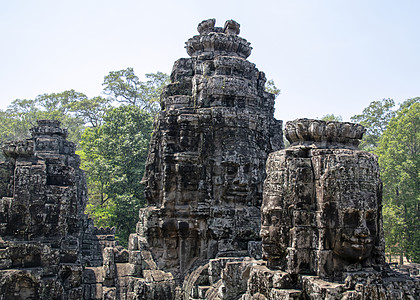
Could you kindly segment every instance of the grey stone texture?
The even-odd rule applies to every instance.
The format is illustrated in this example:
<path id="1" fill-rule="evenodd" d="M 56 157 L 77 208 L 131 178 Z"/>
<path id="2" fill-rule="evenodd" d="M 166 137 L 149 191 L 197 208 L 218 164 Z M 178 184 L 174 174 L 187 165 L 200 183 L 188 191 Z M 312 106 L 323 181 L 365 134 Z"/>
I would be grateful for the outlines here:
<path id="1" fill-rule="evenodd" d="M 79 167 L 80 159 L 75 153 L 75 145 L 66 140 L 67 131 L 59 127 L 59 121 L 42 120 L 31 130 L 32 138 L 23 141 L 7 142 L 1 147 L 7 160 L 0 164 L 0 184 L 1 188 L 0 213 L 0 299 L 106 299 L 116 288 L 111 273 L 125 257 L 128 262 L 128 252 L 117 245 L 114 239 L 115 230 L 108 228 L 95 228 L 92 221 L 84 213 L 87 197 L 85 175 Z"/>
<path id="2" fill-rule="evenodd" d="M 392 270 L 385 262 L 382 217 L 382 186 L 379 176 L 379 167 L 375 155 L 356 149 L 364 131 L 363 127 L 357 124 L 304 119 L 286 122 L 285 130 L 286 138 L 292 143 L 289 148 L 271 153 L 267 161 L 267 177 L 264 184 L 264 197 L 261 210 L 262 224 L 261 229 L 263 260 L 251 262 L 246 291 L 241 294 L 241 299 L 417 299 L 420 292 L 420 282 L 416 276 L 411 277 Z M 243 274 L 243 268 L 236 268 L 236 273 Z M 223 294 L 219 292 L 220 299 L 227 299 Z M 236 286 L 241 285 L 241 280 L 237 280 Z M 225 268 L 222 273 L 229 271 Z"/>
<path id="3" fill-rule="evenodd" d="M 264 188 L 264 200 L 262 210 L 262 236 L 263 256 L 268 262 L 268 267 L 278 267 L 292 274 L 306 273 L 334 279 L 341 279 L 341 272 L 350 264 L 357 262 L 367 266 L 383 265 L 384 261 L 384 241 L 382 229 L 381 202 L 382 190 L 377 159 L 373 154 L 356 149 L 359 140 L 364 128 L 357 124 L 299 119 L 286 124 L 286 136 L 292 144 L 290 148 L 270 154 L 267 166 L 267 177 Z"/>
<path id="4" fill-rule="evenodd" d="M 56 121 L 41 120 L 32 131 L 32 139 L 5 143 L 2 148 L 7 160 L 0 163 L 0 299 L 118 299 L 129 300 L 152 299 L 243 299 L 418 299 L 420 284 L 417 265 L 391 268 L 385 263 L 381 205 L 382 198 L 378 164 L 375 155 L 356 149 L 365 129 L 358 124 L 301 119 L 286 123 L 285 135 L 292 145 L 283 151 L 282 122 L 274 119 L 274 95 L 264 91 L 265 75 L 246 59 L 251 53 L 250 43 L 239 37 L 239 24 L 232 20 L 227 21 L 223 28 L 215 27 L 215 19 L 209 19 L 198 24 L 199 35 L 187 40 L 186 49 L 190 57 L 175 61 L 170 84 L 164 89 L 161 99 L 162 110 L 156 120 L 143 180 L 148 206 L 140 210 L 136 232 L 130 235 L 128 249 L 116 245 L 113 228 L 96 228 L 84 213 L 87 197 L 85 178 L 74 145 L 66 140 L 67 131 Z"/>
<path id="5" fill-rule="evenodd" d="M 66 141 L 67 130 L 60 128 L 58 121 L 38 121 L 38 126 L 32 129 L 32 138 L 24 141 L 4 143 L 3 148 L 7 161 L 0 166 L 2 187 L 0 202 L 0 299 L 59 299 L 65 295 L 67 299 L 81 299 L 83 290 L 81 286 L 82 280 L 82 245 L 84 226 L 87 220 L 83 213 L 87 199 L 87 194 L 84 173 L 79 169 L 80 159 L 74 154 L 75 148 L 73 143 Z"/>
<path id="6" fill-rule="evenodd" d="M 268 154 L 283 147 L 282 122 L 274 119 L 274 95 L 264 91 L 265 75 L 246 59 L 252 51 L 249 43 L 238 36 L 239 24 L 232 20 L 227 21 L 224 28 L 215 27 L 215 19 L 201 22 L 198 27 L 199 34 L 186 42 L 186 50 L 191 57 L 176 61 L 171 74 L 171 83 L 164 89 L 161 99 L 162 109 L 157 118 L 151 142 L 144 181 L 148 206 L 140 211 L 140 219 L 137 229 L 137 236 L 145 239 L 159 269 L 170 271 L 178 279 L 200 264 L 218 256 L 242 256 L 247 255 L 250 242 L 258 241 L 260 228 L 260 208 L 262 200 L 263 181 L 265 177 L 265 164 Z"/>

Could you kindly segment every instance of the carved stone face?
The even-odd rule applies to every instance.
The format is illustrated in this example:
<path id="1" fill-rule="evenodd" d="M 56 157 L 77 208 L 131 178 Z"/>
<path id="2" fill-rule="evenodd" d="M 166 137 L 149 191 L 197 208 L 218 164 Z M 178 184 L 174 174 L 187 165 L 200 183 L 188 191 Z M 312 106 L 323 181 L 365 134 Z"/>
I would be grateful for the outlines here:
<path id="1" fill-rule="evenodd" d="M 285 219 L 283 210 L 279 209 L 272 209 L 263 207 L 262 212 L 262 221 L 260 234 L 262 239 L 262 244 L 263 250 L 266 256 L 271 258 L 280 256 L 284 254 L 286 249 L 288 245 L 290 224 L 288 227 L 284 221 Z"/>
<path id="2" fill-rule="evenodd" d="M 332 250 L 335 256 L 348 262 L 362 261 L 371 256 L 372 250 L 378 240 L 379 224 L 378 200 L 380 195 L 379 169 L 373 155 L 363 152 L 343 149 L 330 152 L 326 150 L 319 150 L 313 159 L 315 167 L 315 172 L 319 174 L 319 178 L 316 183 L 317 187 L 317 210 L 321 212 L 317 225 L 319 229 L 326 228 L 326 231 L 320 230 L 320 238 L 323 250 Z"/>
<path id="3" fill-rule="evenodd" d="M 271 153 L 267 161 L 267 176 L 264 186 L 264 197 L 261 209 L 262 217 L 261 232 L 263 256 L 268 262 L 267 266 L 279 268 L 293 274 L 315 274 L 322 277 L 332 277 L 340 279 L 347 266 L 363 260 L 363 267 L 383 262 L 382 253 L 384 247 L 380 207 L 382 191 L 377 160 L 373 154 L 354 149 L 363 130 L 352 132 L 352 124 L 336 123 L 328 124 L 320 131 L 318 121 L 306 126 L 307 120 L 301 120 L 290 125 L 289 136 L 296 145 L 275 153 Z M 300 146 L 309 141 L 319 142 L 319 145 Z M 327 130 L 332 134 L 337 134 L 337 139 L 332 139 Z"/>
<path id="4" fill-rule="evenodd" d="M 377 234 L 377 208 L 370 205 L 365 207 L 366 202 L 362 200 L 360 207 L 348 207 L 338 211 L 338 220 L 339 226 L 335 231 L 333 247 L 333 252 L 340 257 L 349 261 L 360 261 L 369 257 L 374 246 L 374 242 Z"/>
<path id="5" fill-rule="evenodd" d="M 225 176 L 225 181 L 227 185 L 226 191 L 228 195 L 242 195 L 242 194 L 246 195 L 248 188 L 247 190 L 249 179 L 249 171 L 250 167 L 249 162 L 245 162 L 245 164 L 240 164 L 240 162 L 224 162 Z"/>
<path id="6" fill-rule="evenodd" d="M 262 195 L 261 196 L 262 184 L 262 175 L 259 171 L 260 167 L 259 164 L 259 160 L 251 157 L 243 157 L 237 158 L 227 157 L 222 162 L 218 168 L 220 169 L 220 175 L 221 185 L 216 186 L 216 198 L 220 199 L 228 203 L 242 203 L 246 205 L 255 205 L 255 201 L 261 201 Z"/>

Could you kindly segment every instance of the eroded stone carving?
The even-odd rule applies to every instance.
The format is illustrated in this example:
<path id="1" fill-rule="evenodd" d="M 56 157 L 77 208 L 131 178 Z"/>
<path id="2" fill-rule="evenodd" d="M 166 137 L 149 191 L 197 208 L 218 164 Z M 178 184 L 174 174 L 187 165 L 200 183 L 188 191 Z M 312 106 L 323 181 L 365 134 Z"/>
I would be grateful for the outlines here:
<path id="1" fill-rule="evenodd" d="M 220 55 L 223 56 L 232 56 L 246 59 L 251 53 L 252 47 L 250 47 L 250 43 L 238 36 L 240 30 L 240 26 L 236 21 L 232 20 L 226 21 L 224 28 L 220 27 L 215 27 L 215 19 L 210 19 L 201 22 L 198 26 L 198 31 L 200 34 L 189 39 L 186 43 L 186 49 L 188 54 L 192 57 L 196 57 L 200 56 L 203 57 L 207 56 L 212 57 Z M 240 67 L 239 63 L 236 67 Z"/>
<path id="2" fill-rule="evenodd" d="M 251 48 L 247 41 L 239 37 L 239 24 L 232 20 L 226 22 L 224 28 L 215 27 L 215 19 L 200 22 L 198 29 L 200 34 L 187 41 L 186 48 L 191 58 L 176 60 L 171 76 L 171 83 L 163 91 L 161 104 L 162 110 L 156 122 L 144 179 L 149 207 L 140 210 L 136 233 L 130 236 L 128 250 L 116 245 L 112 228 L 96 228 L 83 212 L 86 201 L 86 187 L 74 145 L 66 140 L 67 132 L 55 121 L 41 120 L 32 131 L 32 139 L 7 143 L 2 147 L 8 161 L 0 163 L 0 299 L 243 299 L 415 299 L 420 293 L 417 265 L 407 266 L 406 275 L 392 270 L 385 264 L 381 209 L 381 184 L 376 156 L 356 149 L 365 128 L 357 124 L 301 119 L 286 123 L 285 134 L 291 144 L 291 148 L 271 153 L 266 164 L 267 154 L 282 148 L 281 122 L 273 118 L 274 95 L 264 92 L 265 75 L 247 61 Z M 262 254 L 259 239 L 261 217 Z"/>
<path id="3" fill-rule="evenodd" d="M 83 293 L 82 284 L 82 256 L 81 245 L 87 217 L 83 215 L 87 197 L 84 173 L 79 169 L 80 159 L 74 154 L 75 146 L 66 140 L 67 131 L 59 127 L 59 122 L 42 120 L 32 130 L 32 138 L 24 141 L 8 142 L 3 145 L 3 151 L 8 161 L 2 164 L 2 184 L 7 188 L 2 191 L 0 202 L 0 299 L 58 299 L 66 295 L 70 299 L 81 299 Z"/>
<path id="4" fill-rule="evenodd" d="M 270 154 L 267 170 L 268 175 L 264 189 L 264 203 L 262 209 L 263 222 L 262 226 L 263 252 L 270 267 L 279 267 L 293 274 L 305 273 L 332 278 L 339 278 L 347 265 L 360 263 L 366 266 L 381 265 L 384 261 L 384 242 L 382 229 L 381 204 L 381 184 L 376 156 L 356 148 L 364 128 L 357 124 L 300 119 L 286 124 L 286 136 L 293 145 L 288 149 Z"/>
<path id="5" fill-rule="evenodd" d="M 109 299 L 107 295 L 117 294 L 117 290 L 124 290 L 129 271 L 116 282 L 118 268 L 128 262 L 128 252 L 117 245 L 114 239 L 114 229 L 93 227 L 93 222 L 83 213 L 87 199 L 87 193 L 84 172 L 79 168 L 80 160 L 75 153 L 75 145 L 66 140 L 67 130 L 60 128 L 60 121 L 40 120 L 37 126 L 31 130 L 32 138 L 22 141 L 7 142 L 1 147 L 8 161 L 0 163 L 0 184 L 1 188 L 0 201 L 0 299 Z"/>
<path id="6" fill-rule="evenodd" d="M 161 100 L 162 109 L 155 124 L 144 180 L 148 207 L 140 211 L 140 221 L 137 227 L 137 233 L 132 239 L 145 239 L 159 268 L 171 272 L 180 278 L 190 269 L 204 261 L 217 256 L 243 256 L 247 254 L 249 242 L 259 241 L 260 211 L 266 157 L 269 153 L 282 147 L 282 123 L 273 118 L 274 95 L 264 91 L 265 75 L 246 59 L 251 50 L 248 42 L 239 36 L 239 24 L 232 20 L 227 21 L 224 28 L 214 27 L 215 19 L 200 22 L 198 29 L 200 34 L 186 41 L 186 49 L 191 58 L 177 60 L 171 74 L 171 83 L 164 89 Z"/>
<path id="7" fill-rule="evenodd" d="M 291 143 L 291 147 L 270 154 L 267 163 L 267 178 L 264 185 L 264 198 L 262 208 L 262 227 L 261 231 L 264 261 L 253 262 L 258 265 L 250 268 L 248 286 L 241 299 L 414 299 L 420 290 L 420 284 L 418 280 L 393 271 L 385 264 L 384 253 L 384 243 L 381 212 L 382 190 L 377 159 L 374 155 L 357 149 L 358 142 L 364 131 L 363 127 L 357 124 L 303 119 L 287 122 L 285 128 L 286 136 Z"/>

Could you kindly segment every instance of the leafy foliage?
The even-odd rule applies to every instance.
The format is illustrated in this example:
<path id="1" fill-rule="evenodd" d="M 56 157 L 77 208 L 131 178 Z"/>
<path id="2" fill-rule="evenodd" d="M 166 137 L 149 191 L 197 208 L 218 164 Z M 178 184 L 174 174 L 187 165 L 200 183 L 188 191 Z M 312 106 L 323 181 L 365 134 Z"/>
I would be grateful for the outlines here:
<path id="1" fill-rule="evenodd" d="M 137 221 L 139 208 L 144 205 L 143 186 L 139 183 L 143 175 L 149 142 L 152 130 L 153 118 L 151 114 L 134 105 L 128 105 L 110 109 L 104 117 L 104 124 L 99 127 L 87 129 L 83 135 L 81 143 L 83 163 L 82 167 L 87 173 L 90 203 L 86 210 L 98 225 L 114 226 L 117 230 L 117 237 L 119 241 L 125 244 Z"/>
<path id="2" fill-rule="evenodd" d="M 70 90 L 59 93 L 43 94 L 38 96 L 34 99 L 18 99 L 13 101 L 4 112 L 1 112 L 0 117 L 3 125 L 0 130 L 0 142 L 12 139 L 23 139 L 29 137 L 29 129 L 35 126 L 38 119 L 49 119 L 61 121 L 63 127 L 68 128 L 69 134 L 69 140 L 78 144 L 84 129 L 84 121 L 71 113 L 70 106 L 71 104 L 87 98 L 84 94 Z"/>
<path id="3" fill-rule="evenodd" d="M 378 155 L 381 168 L 381 174 L 384 185 L 383 195 L 384 197 L 384 228 L 387 245 L 387 251 L 394 252 L 403 250 L 411 261 L 420 263 L 420 181 L 419 177 L 420 163 L 420 98 L 414 98 L 404 102 L 389 123 L 380 140 L 376 152 Z"/>
<path id="4" fill-rule="evenodd" d="M 392 256 L 399 255 L 402 261 L 404 256 L 405 250 L 404 244 L 406 239 L 405 232 L 405 224 L 403 210 L 398 206 L 388 201 L 383 205 L 383 221 L 384 235 L 386 243 L 386 253 Z"/>
<path id="5" fill-rule="evenodd" d="M 277 97 L 281 92 L 282 91 L 278 88 L 276 86 L 274 82 L 275 81 L 271 79 L 267 81 L 265 85 L 265 91 L 273 94 Z"/>
<path id="6" fill-rule="evenodd" d="M 121 70 L 110 72 L 104 79 L 104 92 L 111 97 L 112 100 L 125 104 L 137 106 L 147 111 L 156 114 L 159 110 L 159 102 L 160 94 L 165 84 L 169 83 L 169 76 L 161 72 L 146 74 L 147 82 L 142 82 L 134 73 L 133 67 Z"/>
<path id="7" fill-rule="evenodd" d="M 396 105 L 392 99 L 384 99 L 380 101 L 373 101 L 363 110 L 362 114 L 356 115 L 351 117 L 351 121 L 359 123 L 365 127 L 366 131 L 360 145 L 360 148 L 367 151 L 371 151 L 375 150 L 383 133 L 386 129 L 388 124 L 391 119 L 395 114 L 393 107 Z"/>
<path id="8" fill-rule="evenodd" d="M 110 107 L 110 101 L 100 96 L 98 96 L 91 99 L 86 98 L 88 97 L 81 98 L 77 101 L 74 101 L 68 104 L 70 111 L 72 112 L 87 125 L 93 127 L 98 127 L 103 123 L 103 119 L 106 112 Z"/>
<path id="9" fill-rule="evenodd" d="M 328 114 L 324 115 L 321 119 L 321 120 L 326 121 L 335 121 L 342 122 L 343 120 L 341 115 L 337 115 L 337 116 L 333 114 Z"/>

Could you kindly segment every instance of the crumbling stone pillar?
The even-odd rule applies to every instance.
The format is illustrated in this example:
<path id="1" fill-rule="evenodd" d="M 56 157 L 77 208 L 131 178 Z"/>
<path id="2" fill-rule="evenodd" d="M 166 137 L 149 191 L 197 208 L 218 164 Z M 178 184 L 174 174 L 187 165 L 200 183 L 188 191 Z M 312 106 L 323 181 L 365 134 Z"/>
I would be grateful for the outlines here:
<path id="1" fill-rule="evenodd" d="M 250 43 L 239 36 L 239 24 L 232 20 L 226 22 L 224 28 L 215 27 L 215 19 L 200 22 L 198 28 L 199 34 L 186 41 L 186 49 L 190 57 L 176 61 L 171 74 L 171 83 L 164 89 L 161 99 L 162 110 L 157 118 L 151 142 L 144 180 L 148 207 L 141 210 L 136 239 L 145 238 L 159 268 L 178 274 L 185 273 L 201 261 L 219 256 L 243 256 L 247 254 L 249 241 L 259 241 L 260 219 L 263 181 L 265 177 L 265 163 L 268 153 L 282 148 L 282 123 L 274 118 L 274 95 L 264 91 L 265 75 L 246 59 L 251 53 Z"/>

